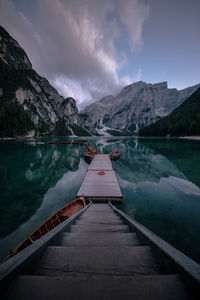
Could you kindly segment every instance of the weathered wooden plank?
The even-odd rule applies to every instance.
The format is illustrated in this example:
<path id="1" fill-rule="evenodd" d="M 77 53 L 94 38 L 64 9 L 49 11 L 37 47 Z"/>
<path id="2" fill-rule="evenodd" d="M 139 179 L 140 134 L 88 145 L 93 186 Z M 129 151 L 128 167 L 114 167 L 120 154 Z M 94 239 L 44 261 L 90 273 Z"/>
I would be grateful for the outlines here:
<path id="1" fill-rule="evenodd" d="M 111 160 L 110 159 L 109 155 L 105 154 L 98 154 L 97 156 L 96 154 L 93 160 L 105 160 L 103 161 L 107 160 Z"/>
<path id="2" fill-rule="evenodd" d="M 111 274 L 110 276 L 100 275 L 94 275 L 83 273 L 76 276 L 72 275 L 55 277 L 45 276 L 37 276 L 29 275 L 19 276 L 14 283 L 11 290 L 10 288 L 4 299 L 14 300 L 19 299 L 39 300 L 42 299 L 69 299 L 73 300 L 78 299 L 86 300 L 90 299 L 119 300 L 142 300 L 146 299 L 151 300 L 159 299 L 166 300 L 183 300 L 192 299 L 188 297 L 183 284 L 178 275 L 157 275 L 135 276 L 127 276 L 121 275 L 115 276 Z"/>
<path id="3" fill-rule="evenodd" d="M 88 169 L 89 170 L 113 170 L 111 162 L 109 155 L 99 154 L 97 155 L 95 155 Z"/>
<path id="4" fill-rule="evenodd" d="M 114 171 L 107 171 L 106 170 L 105 175 L 100 175 L 99 176 L 98 171 L 88 171 L 86 176 L 81 186 L 77 195 L 78 196 L 84 195 L 86 197 L 119 197 L 121 198 L 122 196 L 118 182 Z"/>
<path id="5" fill-rule="evenodd" d="M 105 161 L 103 160 L 93 160 L 90 165 L 88 169 L 88 170 L 92 171 L 93 170 L 102 170 L 104 171 L 113 170 L 112 166 L 111 161 L 106 159 Z"/>
<path id="6" fill-rule="evenodd" d="M 89 184 L 115 184 L 119 185 L 118 184 L 115 173 L 114 171 L 105 171 L 105 175 L 99 175 L 98 172 L 100 171 L 88 171 L 86 174 L 86 176 L 83 182 L 84 185 L 86 181 L 88 185 Z"/>

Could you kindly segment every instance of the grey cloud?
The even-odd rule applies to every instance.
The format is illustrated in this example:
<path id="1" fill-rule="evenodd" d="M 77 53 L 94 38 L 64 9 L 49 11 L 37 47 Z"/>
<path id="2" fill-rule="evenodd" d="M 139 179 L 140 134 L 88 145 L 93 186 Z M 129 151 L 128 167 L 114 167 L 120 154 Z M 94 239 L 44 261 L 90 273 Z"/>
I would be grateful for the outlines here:
<path id="1" fill-rule="evenodd" d="M 138 0 L 132 1 L 134 0 L 126 0 L 126 5 L 123 4 L 123 1 L 119 0 L 118 0 L 118 11 L 120 18 L 122 22 L 126 26 L 129 36 L 129 44 L 132 50 L 133 51 L 139 48 L 142 44 L 142 27 L 145 21 L 149 15 L 150 9 L 149 5 L 146 4 L 142 1 Z"/>
<path id="2" fill-rule="evenodd" d="M 121 29 L 118 23 L 109 22 L 108 14 L 111 12 L 117 14 L 127 30 L 127 35 L 133 48 L 140 44 L 141 40 L 141 31 L 142 25 L 148 13 L 148 8 L 142 1 L 134 0 L 127 0 L 123 1 L 119 0 L 75 0 L 46 0 L 36 0 L 37 22 L 31 23 L 23 14 L 18 12 L 10 0 L 0 0 L 0 17 L 1 23 L 18 41 L 25 50 L 30 58 L 34 68 L 42 75 L 47 77 L 52 82 L 60 76 L 67 79 L 74 80 L 94 98 L 100 97 L 108 93 L 116 93 L 119 89 L 120 84 L 117 71 L 120 66 L 119 54 L 113 42 L 121 35 Z"/>

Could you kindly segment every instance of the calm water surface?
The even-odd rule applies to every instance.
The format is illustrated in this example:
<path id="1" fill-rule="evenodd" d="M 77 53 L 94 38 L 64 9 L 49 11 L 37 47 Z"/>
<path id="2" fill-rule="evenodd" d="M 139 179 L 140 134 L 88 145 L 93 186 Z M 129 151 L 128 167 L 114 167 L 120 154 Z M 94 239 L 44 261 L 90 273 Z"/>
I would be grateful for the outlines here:
<path id="1" fill-rule="evenodd" d="M 164 140 L 153 139 L 137 140 L 133 138 L 92 138 L 86 140 L 98 148 L 101 153 L 108 153 L 115 149 L 119 149 L 121 153 L 119 161 L 112 162 L 124 197 L 123 205 L 117 207 L 146 226 L 154 232 L 200 263 L 200 237 L 199 233 L 200 219 L 200 142 L 196 141 Z M 11 250 L 46 219 L 58 209 L 74 199 L 79 188 L 85 176 L 88 165 L 84 160 L 83 154 L 85 150 L 84 146 L 38 144 L 33 142 L 25 143 L 14 141 L 0 141 L 0 259 L 4 258 Z"/>

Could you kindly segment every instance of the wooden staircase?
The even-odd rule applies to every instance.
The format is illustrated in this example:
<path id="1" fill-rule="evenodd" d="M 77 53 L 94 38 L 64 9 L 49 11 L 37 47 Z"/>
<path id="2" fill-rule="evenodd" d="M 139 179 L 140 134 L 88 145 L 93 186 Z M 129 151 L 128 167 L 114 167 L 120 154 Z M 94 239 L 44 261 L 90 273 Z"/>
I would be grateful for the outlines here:
<path id="1" fill-rule="evenodd" d="M 47 247 L 34 269 L 28 275 L 24 274 L 18 275 L 2 299 L 26 299 L 30 300 L 34 299 L 66 299 L 75 300 L 79 299 L 120 300 L 164 300 L 191 299 L 189 294 L 180 278 L 178 274 L 169 274 L 158 264 L 150 246 L 142 246 L 136 232 L 131 232 L 129 227 L 115 212 L 108 203 L 93 203 L 89 207 L 76 221 L 68 230 L 59 234 L 58 238 Z"/>

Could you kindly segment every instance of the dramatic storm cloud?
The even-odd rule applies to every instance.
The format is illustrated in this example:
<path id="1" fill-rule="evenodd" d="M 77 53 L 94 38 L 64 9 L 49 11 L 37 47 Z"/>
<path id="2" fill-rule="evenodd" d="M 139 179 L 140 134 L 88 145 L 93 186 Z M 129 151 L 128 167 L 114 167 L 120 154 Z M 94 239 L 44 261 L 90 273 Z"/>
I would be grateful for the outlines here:
<path id="1" fill-rule="evenodd" d="M 121 87 L 139 80 L 153 83 L 167 80 L 169 87 L 184 88 L 199 83 L 200 58 L 199 60 L 200 46 L 199 32 L 200 24 L 199 12 L 200 8 L 200 1 L 192 0 L 104 0 L 0 0 L 0 23 L 19 43 L 26 51 L 32 63 L 34 69 L 40 74 L 45 77 L 65 96 L 73 96 L 81 106 L 90 101 L 95 101 L 108 94 L 116 94 Z"/>
<path id="2" fill-rule="evenodd" d="M 17 5 L 17 1 L 13 2 L 10 0 L 0 0 L 0 16 L 1 24 L 17 39 L 20 44 L 27 52 L 35 69 L 41 74 L 47 77 L 51 82 L 60 92 L 66 96 L 72 95 L 80 102 L 84 100 L 97 99 L 104 95 L 117 92 L 121 86 L 131 81 L 130 75 L 123 78 L 119 78 L 118 72 L 126 61 L 126 54 L 122 49 L 120 50 L 116 45 L 118 41 L 123 38 L 128 47 L 133 51 L 139 49 L 142 44 L 142 26 L 149 13 L 149 8 L 143 1 L 135 0 L 113 0 L 109 1 L 105 0 L 97 1 L 99 0 L 49 0 L 35 1 L 33 9 L 35 15 L 26 15 Z M 135 69 L 133 72 L 133 78 L 137 75 L 140 70 Z"/>

